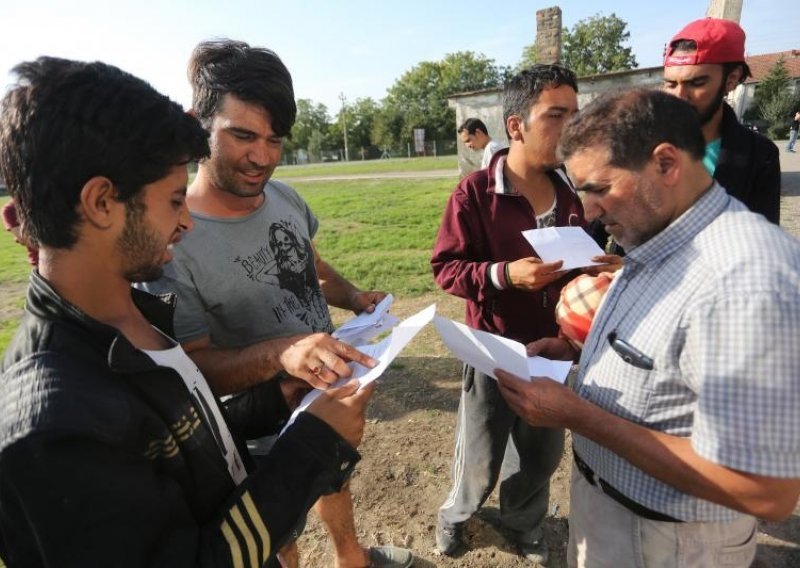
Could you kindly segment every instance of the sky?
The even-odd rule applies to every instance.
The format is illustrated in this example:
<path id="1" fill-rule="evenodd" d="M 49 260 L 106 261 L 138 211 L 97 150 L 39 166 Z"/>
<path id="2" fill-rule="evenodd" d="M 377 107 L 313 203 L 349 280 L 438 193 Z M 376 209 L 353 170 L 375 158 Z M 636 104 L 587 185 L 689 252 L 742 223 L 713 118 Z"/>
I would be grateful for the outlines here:
<path id="1" fill-rule="evenodd" d="M 340 110 L 342 95 L 347 102 L 367 96 L 379 101 L 397 79 L 421 61 L 439 61 L 448 53 L 469 50 L 486 55 L 500 65 L 516 66 L 525 47 L 535 41 L 537 10 L 558 4 L 521 0 L 494 2 L 471 0 L 282 0 L 224 0 L 0 0 L 0 91 L 5 92 L 14 79 L 9 70 L 18 62 L 46 55 L 83 60 L 102 60 L 139 76 L 188 109 L 192 98 L 184 70 L 192 49 L 202 39 L 228 37 L 271 48 L 279 54 L 293 75 L 296 96 L 325 104 L 332 116 Z M 570 28 L 581 19 L 613 13 L 628 23 L 629 41 L 640 67 L 659 66 L 664 44 L 687 22 L 705 16 L 707 0 L 676 0 L 658 3 L 646 0 L 617 0 L 606 5 L 595 0 L 561 1 L 563 26 Z M 750 55 L 800 49 L 800 0 L 745 0 L 740 21 L 747 34 L 746 51 Z"/>

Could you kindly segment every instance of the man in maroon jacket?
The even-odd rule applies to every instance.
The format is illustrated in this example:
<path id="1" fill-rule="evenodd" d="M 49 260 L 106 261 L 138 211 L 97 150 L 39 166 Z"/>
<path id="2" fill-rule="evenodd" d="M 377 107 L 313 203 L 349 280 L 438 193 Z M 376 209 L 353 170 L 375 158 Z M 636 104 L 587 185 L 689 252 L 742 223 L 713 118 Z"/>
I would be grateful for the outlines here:
<path id="1" fill-rule="evenodd" d="M 472 327 L 526 343 L 558 333 L 553 311 L 565 280 L 560 261 L 547 263 L 540 260 L 520 233 L 524 230 L 554 226 L 585 226 L 583 208 L 555 154 L 563 124 L 577 112 L 577 88 L 575 74 L 559 65 L 536 65 L 515 75 L 506 87 L 503 97 L 504 118 L 510 141 L 510 149 L 497 151 L 487 168 L 464 178 L 450 197 L 437 238 L 431 262 L 436 282 L 447 292 L 466 299 L 466 323 Z M 502 472 L 500 488 L 500 525 L 528 560 L 545 563 L 548 553 L 540 529 L 548 506 L 549 480 L 563 453 L 563 429 L 532 428 L 512 414 L 500 395 L 495 380 L 465 364 L 463 389 L 459 409 L 453 470 L 453 488 L 439 512 L 436 535 L 438 548 L 444 555 L 454 556 L 462 547 L 462 525 L 485 502 Z"/>

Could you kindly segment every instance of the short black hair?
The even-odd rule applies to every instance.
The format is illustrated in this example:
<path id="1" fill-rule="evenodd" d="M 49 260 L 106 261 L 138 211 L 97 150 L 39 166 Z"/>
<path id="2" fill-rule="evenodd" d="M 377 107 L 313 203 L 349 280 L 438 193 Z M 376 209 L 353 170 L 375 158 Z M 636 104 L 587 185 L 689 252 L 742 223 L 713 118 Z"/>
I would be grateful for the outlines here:
<path id="1" fill-rule="evenodd" d="M 507 124 L 508 118 L 515 115 L 527 120 L 530 109 L 537 101 L 542 91 L 546 88 L 553 88 L 568 84 L 577 94 L 578 90 L 576 75 L 566 67 L 555 64 L 536 64 L 521 71 L 511 78 L 505 85 L 503 95 L 503 121 Z"/>
<path id="2" fill-rule="evenodd" d="M 69 248 L 76 242 L 79 216 L 77 207 L 83 186 L 93 177 L 105 176 L 114 184 L 118 201 L 129 203 L 144 186 L 165 177 L 173 167 L 207 156 L 209 152 L 207 134 L 197 120 L 185 113 L 181 106 L 154 90 L 148 83 L 113 66 L 100 62 L 88 63 L 50 57 L 41 57 L 36 60 L 19 64 L 12 70 L 18 79 L 0 103 L 0 170 L 15 201 L 27 233 L 37 245 L 55 248 Z"/>
<path id="3" fill-rule="evenodd" d="M 484 122 L 477 118 L 467 118 L 459 127 L 457 131 L 459 134 L 465 131 L 471 135 L 475 134 L 476 130 L 480 130 L 488 136 L 488 130 Z"/>
<path id="4" fill-rule="evenodd" d="M 561 158 L 566 160 L 579 151 L 594 147 L 607 147 L 610 152 L 609 165 L 638 172 L 650 159 L 653 151 L 659 144 L 667 142 L 688 153 L 698 161 L 703 159 L 705 152 L 705 142 L 697 113 L 687 102 L 660 90 L 637 88 L 629 90 L 606 93 L 595 99 L 584 108 L 568 123 L 561 137 L 559 146 Z"/>
<path id="5" fill-rule="evenodd" d="M 277 54 L 270 49 L 253 47 L 244 42 L 227 39 L 216 39 L 202 42 L 193 50 L 188 66 L 188 77 L 193 90 L 193 109 L 205 127 L 209 128 L 214 115 L 220 110 L 225 95 L 230 94 L 244 102 L 257 104 L 270 114 L 272 130 L 279 136 L 289 136 L 297 114 L 291 75 Z"/>

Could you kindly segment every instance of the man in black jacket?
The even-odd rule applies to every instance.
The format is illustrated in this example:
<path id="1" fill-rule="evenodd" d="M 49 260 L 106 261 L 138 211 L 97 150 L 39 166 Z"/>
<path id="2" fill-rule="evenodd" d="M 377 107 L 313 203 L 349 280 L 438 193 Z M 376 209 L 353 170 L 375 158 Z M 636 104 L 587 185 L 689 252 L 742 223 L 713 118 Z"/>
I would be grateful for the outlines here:
<path id="1" fill-rule="evenodd" d="M 129 283 L 157 278 L 172 255 L 170 248 L 193 225 L 185 203 L 188 162 L 208 155 L 207 135 L 198 122 L 142 81 L 112 66 L 44 57 L 15 67 L 18 80 L 0 106 L 0 174 L 5 178 L 30 236 L 40 247 L 40 269 L 32 274 L 23 324 L 3 357 L 0 399 L 0 553 L 7 566 L 261 566 L 269 563 L 296 523 L 323 492 L 342 486 L 357 460 L 369 388 L 357 392 L 355 383 L 328 390 L 288 429 L 256 472 L 251 471 L 242 439 L 276 431 L 289 414 L 290 384 L 266 383 L 222 408 L 199 372 L 172 337 L 172 308 L 165 300 L 131 288 Z"/>
<path id="2" fill-rule="evenodd" d="M 737 23 L 725 19 L 705 18 L 690 23 L 675 35 L 666 48 L 664 64 L 664 90 L 688 102 L 698 112 L 706 145 L 706 151 L 703 162 L 708 172 L 731 195 L 743 202 L 750 210 L 763 215 L 772 223 L 779 224 L 781 175 L 778 149 L 770 140 L 740 124 L 733 110 L 725 102 L 725 96 L 752 74 L 745 60 L 745 33 Z M 610 253 L 624 255 L 624 250 L 611 239 L 598 220 L 590 223 L 590 232 L 597 242 Z"/>
<path id="3" fill-rule="evenodd" d="M 723 186 L 729 194 L 743 202 L 750 210 L 761 214 L 775 224 L 779 224 L 781 175 L 778 149 L 771 141 L 741 125 L 734 112 L 725 102 L 725 97 L 752 74 L 745 61 L 745 33 L 737 23 L 725 19 L 705 18 L 690 23 L 675 35 L 667 46 L 664 64 L 664 90 L 692 104 L 699 115 L 706 144 L 706 153 L 703 162 L 709 174 Z"/>

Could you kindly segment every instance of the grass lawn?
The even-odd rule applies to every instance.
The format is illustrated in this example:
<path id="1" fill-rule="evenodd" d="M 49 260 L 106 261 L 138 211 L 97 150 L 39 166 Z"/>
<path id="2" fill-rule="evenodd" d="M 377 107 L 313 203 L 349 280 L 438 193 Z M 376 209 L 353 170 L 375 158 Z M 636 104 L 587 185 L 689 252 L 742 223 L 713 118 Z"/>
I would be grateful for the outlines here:
<path id="1" fill-rule="evenodd" d="M 22 246 L 16 243 L 9 232 L 2 230 L 0 234 L 0 351 L 4 350 L 15 330 L 24 304 L 24 293 L 30 270 L 30 266 L 27 261 L 27 252 Z M 0 197 L 0 208 L 10 199 L 7 197 Z"/>
<path id="2" fill-rule="evenodd" d="M 393 158 L 394 159 L 341 162 L 301 165 L 280 166 L 276 171 L 275 179 L 289 179 L 297 177 L 346 175 L 357 174 L 396 172 L 447 170 L 453 171 L 453 176 L 457 175 L 458 164 L 457 155 L 435 157 Z"/>
<path id="3" fill-rule="evenodd" d="M 322 257 L 347 278 L 363 289 L 379 289 L 391 292 L 398 298 L 419 296 L 435 289 L 429 266 L 430 254 L 445 203 L 457 180 L 455 173 L 453 177 L 422 180 L 372 180 L 296 182 L 295 186 L 320 220 L 320 229 L 315 239 L 315 243 Z M 24 300 L 24 293 L 29 271 L 25 250 L 15 242 L 8 232 L 2 231 L 0 238 L 0 350 L 4 350 L 17 326 Z M 389 161 L 367 162 L 373 165 Z M 0 206 L 8 200 L 0 197 Z M 456 160 L 452 157 L 453 170 Z"/>
<path id="4" fill-rule="evenodd" d="M 320 229 L 314 240 L 320 255 L 348 279 L 363 289 L 382 289 L 394 293 L 395 297 L 420 295 L 435 289 L 429 266 L 430 254 L 446 201 L 457 181 L 455 177 L 427 180 L 365 180 L 338 182 L 311 182 L 295 183 L 296 187 L 320 220 Z"/>

